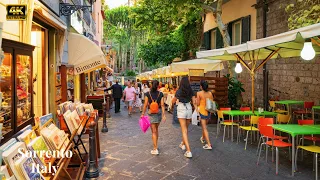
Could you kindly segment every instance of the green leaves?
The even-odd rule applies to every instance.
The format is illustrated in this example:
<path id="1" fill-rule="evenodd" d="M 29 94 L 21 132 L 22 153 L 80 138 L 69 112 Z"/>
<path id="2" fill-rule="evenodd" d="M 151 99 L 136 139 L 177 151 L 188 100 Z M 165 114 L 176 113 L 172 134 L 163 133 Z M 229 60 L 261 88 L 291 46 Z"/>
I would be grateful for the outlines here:
<path id="1" fill-rule="evenodd" d="M 239 105 L 237 100 L 240 98 L 241 98 L 241 93 L 246 91 L 243 89 L 243 84 L 235 78 L 230 76 L 230 73 L 223 77 L 226 77 L 228 80 L 228 85 L 229 83 L 228 90 L 228 99 L 229 105 L 233 108 L 238 108 Z"/>
<path id="2" fill-rule="evenodd" d="M 320 7 L 319 0 L 299 0 L 294 4 L 289 4 L 285 9 L 285 10 L 289 16 L 288 21 L 288 26 L 290 30 L 296 29 L 299 28 L 310 25 L 315 24 L 320 22 L 320 15 L 319 17 L 320 11 Z"/>

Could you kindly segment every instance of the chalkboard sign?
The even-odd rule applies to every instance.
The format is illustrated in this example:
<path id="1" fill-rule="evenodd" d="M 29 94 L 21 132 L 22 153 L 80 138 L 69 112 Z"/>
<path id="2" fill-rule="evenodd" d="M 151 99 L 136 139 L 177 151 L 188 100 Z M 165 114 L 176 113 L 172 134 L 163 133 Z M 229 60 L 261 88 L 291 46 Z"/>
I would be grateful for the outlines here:
<path id="1" fill-rule="evenodd" d="M 200 83 L 198 82 L 193 82 L 195 83 L 190 83 L 192 89 L 195 94 L 197 92 L 200 91 Z"/>

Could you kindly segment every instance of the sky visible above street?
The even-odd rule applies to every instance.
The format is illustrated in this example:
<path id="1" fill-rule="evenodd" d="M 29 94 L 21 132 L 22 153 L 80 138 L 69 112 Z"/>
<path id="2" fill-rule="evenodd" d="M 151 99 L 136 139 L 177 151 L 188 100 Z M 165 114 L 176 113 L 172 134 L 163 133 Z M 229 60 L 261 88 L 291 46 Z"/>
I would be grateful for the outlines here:
<path id="1" fill-rule="evenodd" d="M 106 2 L 110 9 L 118 7 L 122 5 L 124 5 L 129 1 L 127 0 L 106 0 Z"/>

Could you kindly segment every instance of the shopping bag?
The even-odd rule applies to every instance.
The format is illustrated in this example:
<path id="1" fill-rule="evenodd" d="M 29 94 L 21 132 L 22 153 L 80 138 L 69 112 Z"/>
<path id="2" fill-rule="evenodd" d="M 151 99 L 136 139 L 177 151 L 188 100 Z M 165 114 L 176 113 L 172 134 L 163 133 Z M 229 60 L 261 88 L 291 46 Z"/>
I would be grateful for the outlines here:
<path id="1" fill-rule="evenodd" d="M 145 133 L 148 129 L 150 126 L 150 121 L 148 116 L 144 116 L 140 118 L 139 123 L 141 130 Z"/>
<path id="2" fill-rule="evenodd" d="M 192 115 L 192 123 L 193 125 L 197 125 L 198 123 L 198 114 L 196 110 L 195 109 Z"/>
<path id="3" fill-rule="evenodd" d="M 217 110 L 215 102 L 208 98 L 206 100 L 206 110 L 212 113 L 213 113 Z"/>

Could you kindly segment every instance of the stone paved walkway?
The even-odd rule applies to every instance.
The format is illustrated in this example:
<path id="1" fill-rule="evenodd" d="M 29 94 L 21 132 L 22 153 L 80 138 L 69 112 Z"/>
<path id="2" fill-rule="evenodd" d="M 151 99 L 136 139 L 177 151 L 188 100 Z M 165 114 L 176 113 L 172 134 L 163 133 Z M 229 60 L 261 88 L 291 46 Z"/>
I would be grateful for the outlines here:
<path id="1" fill-rule="evenodd" d="M 291 163 L 285 155 L 287 155 L 287 150 L 280 156 L 279 175 L 275 175 L 275 163 L 271 163 L 271 152 L 267 164 L 264 158 L 265 152 L 258 167 L 256 163 L 257 157 L 255 153 L 257 144 L 249 145 L 246 151 L 244 149 L 244 142 L 237 144 L 227 139 L 225 143 L 222 142 L 222 137 L 216 138 L 216 127 L 210 124 L 209 131 L 213 146 L 213 151 L 203 150 L 199 139 L 201 135 L 201 127 L 190 125 L 189 137 L 193 155 L 193 159 L 188 159 L 183 156 L 183 152 L 178 146 L 181 141 L 181 135 L 179 126 L 172 125 L 172 115 L 167 113 L 167 122 L 161 124 L 159 132 L 160 132 L 159 147 L 160 155 L 154 156 L 149 153 L 152 148 L 151 133 L 150 129 L 144 134 L 140 129 L 138 123 L 139 113 L 135 113 L 132 117 L 128 117 L 127 112 L 123 110 L 120 114 L 111 113 L 112 119 L 108 124 L 109 132 L 104 134 L 100 132 L 101 147 L 101 151 L 105 153 L 99 162 L 99 168 L 102 173 L 98 179 L 112 179 L 116 180 L 137 179 L 153 180 L 164 179 L 179 179 L 183 180 L 194 179 L 201 179 L 205 180 L 214 179 L 220 180 L 229 179 L 257 179 L 262 180 L 279 179 L 284 179 L 309 180 L 314 178 L 312 170 L 312 163 L 303 164 L 302 162 L 298 163 L 300 171 L 295 174 L 295 177 L 291 177 Z M 101 119 L 98 126 L 102 127 L 102 121 Z"/>

